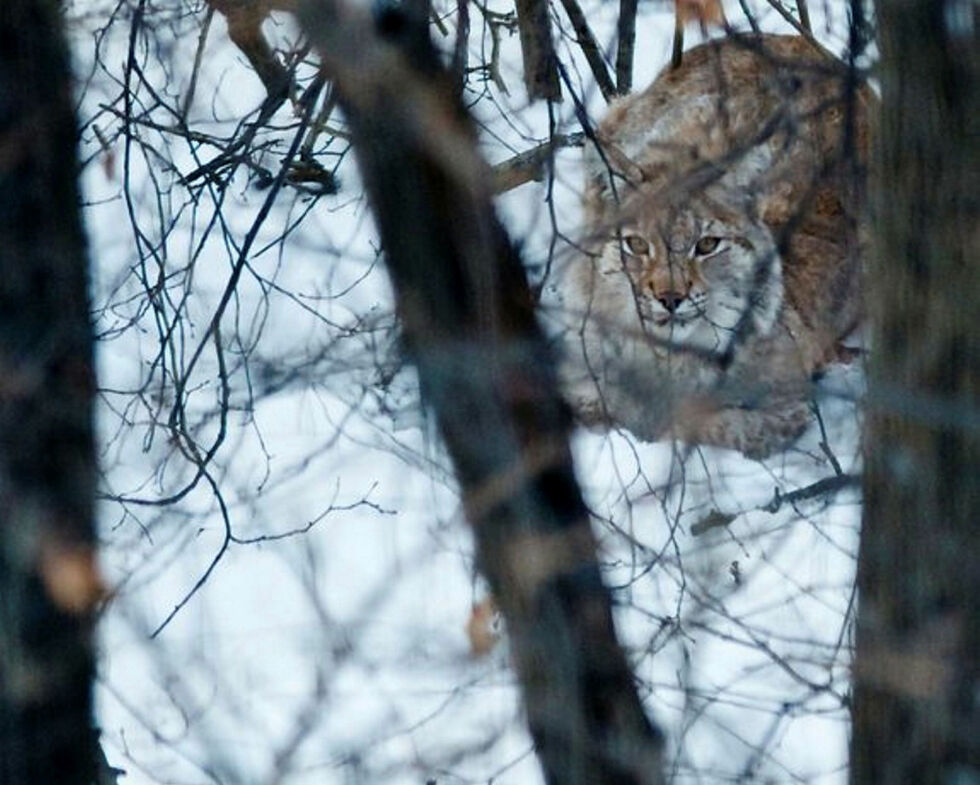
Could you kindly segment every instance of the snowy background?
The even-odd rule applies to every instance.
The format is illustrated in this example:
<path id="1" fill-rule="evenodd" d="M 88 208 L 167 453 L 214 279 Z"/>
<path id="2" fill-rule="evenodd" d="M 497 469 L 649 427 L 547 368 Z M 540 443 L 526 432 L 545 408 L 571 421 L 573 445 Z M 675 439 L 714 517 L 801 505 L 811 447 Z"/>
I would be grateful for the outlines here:
<path id="1" fill-rule="evenodd" d="M 216 155 L 205 138 L 228 137 L 255 113 L 265 92 L 214 16 L 187 117 L 173 112 L 187 97 L 205 9 L 196 5 L 74 0 L 69 11 L 83 129 L 84 186 L 99 347 L 103 565 L 116 591 L 100 623 L 99 719 L 108 760 L 126 772 L 119 783 L 487 783 L 529 785 L 540 781 L 504 644 L 475 657 L 465 630 L 473 604 L 485 598 L 454 483 L 430 424 L 418 411 L 412 371 L 398 367 L 391 300 L 375 234 L 343 136 L 321 135 L 316 156 L 340 176 L 340 193 L 318 197 L 284 189 L 261 225 L 219 324 L 220 347 L 207 332 L 268 192 L 240 165 L 223 188 L 179 179 Z M 671 775 L 676 782 L 845 782 L 848 669 L 859 502 L 856 489 L 776 507 L 774 497 L 859 468 L 859 366 L 832 368 L 817 390 L 821 420 L 790 451 L 759 463 L 726 450 L 639 443 L 625 433 L 575 435 L 578 475 L 593 513 L 608 584 L 615 589 L 618 624 L 651 715 L 667 732 Z M 548 107 L 525 101 L 517 34 L 500 21 L 513 6 L 493 2 L 471 10 L 470 64 L 483 62 L 499 36 L 499 84 L 474 71 L 467 92 L 488 161 L 499 162 L 548 138 Z M 579 149 L 557 154 L 553 180 L 525 185 L 500 197 L 498 208 L 533 274 L 570 260 L 580 212 Z M 674 9 L 665 2 L 642 2 L 638 18 L 634 86 L 646 85 L 669 59 Z M 605 110 L 562 11 L 553 9 L 561 57 L 594 121 Z M 275 171 L 297 122 L 288 102 L 259 136 L 254 161 Z M 847 40 L 843 5 L 811 2 L 815 34 L 839 53 Z M 583 4 L 598 41 L 615 52 L 616 3 Z M 181 426 L 202 454 L 217 445 L 205 471 L 168 425 L 178 391 L 184 395 Z M 287 16 L 266 21 L 269 38 L 288 50 L 300 37 Z M 578 132 L 573 101 L 554 106 L 556 133 Z M 749 3 L 764 31 L 789 31 L 775 10 Z M 438 5 L 447 34 L 433 33 L 447 51 L 454 40 L 455 4 Z M 729 524 L 694 533 L 716 512 L 734 516 Z M 733 26 L 747 26 L 739 2 L 725 6 Z M 190 142 L 180 133 L 183 121 L 201 137 Z M 139 9 L 143 31 L 130 38 Z M 137 118 L 124 134 L 121 114 Z"/>

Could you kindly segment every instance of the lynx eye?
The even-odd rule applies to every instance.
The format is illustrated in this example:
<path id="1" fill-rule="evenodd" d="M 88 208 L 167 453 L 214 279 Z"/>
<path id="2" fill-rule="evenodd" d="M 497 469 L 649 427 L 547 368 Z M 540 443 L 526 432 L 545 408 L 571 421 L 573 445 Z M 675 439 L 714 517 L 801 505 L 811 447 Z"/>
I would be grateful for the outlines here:
<path id="1" fill-rule="evenodd" d="M 697 241 L 694 247 L 694 251 L 697 256 L 704 256 L 709 254 L 716 250 L 721 242 L 721 238 L 712 236 L 704 236 Z"/>
<path id="2" fill-rule="evenodd" d="M 649 245 L 647 241 L 638 235 L 628 235 L 624 237 L 624 241 L 630 253 L 639 255 L 648 253 Z"/>

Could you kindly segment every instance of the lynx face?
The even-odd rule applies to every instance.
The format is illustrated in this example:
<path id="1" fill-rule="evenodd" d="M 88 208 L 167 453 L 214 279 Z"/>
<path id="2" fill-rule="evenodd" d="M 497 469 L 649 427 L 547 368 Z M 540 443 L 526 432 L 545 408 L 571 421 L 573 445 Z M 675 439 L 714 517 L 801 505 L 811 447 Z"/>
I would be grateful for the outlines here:
<path id="1" fill-rule="evenodd" d="M 662 345 L 667 343 L 720 352 L 725 352 L 746 318 L 753 333 L 764 335 L 771 331 L 783 299 L 781 262 L 768 228 L 735 211 L 723 209 L 716 203 L 703 205 L 687 202 L 682 209 L 646 211 L 646 215 L 624 223 L 603 247 L 599 265 L 605 278 L 626 275 L 635 310 L 645 333 Z"/>

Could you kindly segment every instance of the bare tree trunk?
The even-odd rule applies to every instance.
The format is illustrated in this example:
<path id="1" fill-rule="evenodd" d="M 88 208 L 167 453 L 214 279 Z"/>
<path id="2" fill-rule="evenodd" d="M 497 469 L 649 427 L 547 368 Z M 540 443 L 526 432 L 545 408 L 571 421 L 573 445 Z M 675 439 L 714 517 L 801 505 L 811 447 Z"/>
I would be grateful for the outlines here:
<path id="1" fill-rule="evenodd" d="M 77 190 L 76 133 L 67 56 L 61 37 L 60 8 L 54 0 L 3 0 L 0 4 L 0 781 L 5 785 L 90 785 L 95 775 L 96 743 L 92 728 L 91 686 L 94 670 L 91 637 L 92 607 L 102 592 L 94 564 L 93 510 L 95 478 L 92 415 L 93 386 L 86 264 Z"/>
<path id="2" fill-rule="evenodd" d="M 523 58 L 524 76 L 528 96 L 531 100 L 542 99 L 553 101 L 561 101 L 561 90 L 552 34 L 547 0 L 516 0 L 517 21 Z"/>
<path id="3" fill-rule="evenodd" d="M 350 7 L 319 1 L 308 5 L 303 17 L 349 120 L 367 192 L 379 225 L 409 351 L 419 370 L 424 396 L 436 417 L 460 483 L 467 515 L 474 529 L 480 566 L 489 580 L 507 622 L 517 674 L 523 688 L 530 727 L 548 782 L 557 785 L 662 783 L 661 736 L 645 717 L 627 661 L 614 635 L 610 596 L 602 583 L 587 514 L 573 472 L 568 443 L 569 414 L 558 395 L 552 361 L 535 318 L 532 299 L 517 252 L 493 214 L 489 170 L 476 154 L 474 133 L 421 23 L 391 11 L 377 22 L 386 39 L 376 38 L 367 19 Z"/>
<path id="4" fill-rule="evenodd" d="M 637 7 L 639 0 L 620 0 L 617 28 L 618 39 L 616 61 L 616 90 L 621 95 L 627 95 L 632 91 L 633 63 L 635 48 Z"/>
<path id="5" fill-rule="evenodd" d="M 952 0 L 878 0 L 881 58 L 882 109 L 876 211 L 877 245 L 869 290 L 872 294 L 873 353 L 869 375 L 864 517 L 858 573 L 860 596 L 856 657 L 851 781 L 857 785 L 883 785 L 980 782 L 980 312 L 976 299 L 980 288 L 980 11 L 975 3 Z"/>

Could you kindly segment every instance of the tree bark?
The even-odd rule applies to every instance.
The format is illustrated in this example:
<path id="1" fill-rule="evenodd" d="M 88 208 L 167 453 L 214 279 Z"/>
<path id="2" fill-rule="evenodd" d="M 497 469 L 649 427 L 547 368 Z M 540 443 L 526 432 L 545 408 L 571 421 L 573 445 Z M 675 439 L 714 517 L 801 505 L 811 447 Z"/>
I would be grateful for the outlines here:
<path id="1" fill-rule="evenodd" d="M 0 781 L 6 785 L 89 785 L 95 776 L 96 738 L 92 730 L 92 610 L 103 589 L 95 569 L 93 516 L 95 476 L 92 416 L 93 384 L 86 262 L 77 188 L 76 131 L 67 54 L 62 39 L 59 5 L 53 0 L 3 0 L 0 4 Z"/>
<path id="2" fill-rule="evenodd" d="M 301 15 L 348 118 L 367 193 L 379 226 L 409 353 L 418 367 L 424 398 L 433 411 L 456 472 L 476 542 L 478 560 L 506 620 L 531 731 L 548 782 L 557 785 L 634 785 L 662 783 L 661 736 L 644 714 L 626 658 L 616 640 L 609 595 L 601 579 L 587 513 L 574 476 L 568 441 L 570 417 L 558 394 L 552 361 L 535 317 L 532 298 L 517 251 L 493 214 L 489 168 L 476 156 L 474 131 L 428 38 L 424 25 L 391 11 L 377 21 L 384 38 L 376 37 L 368 20 L 350 7 L 316 0 Z"/>
<path id="3" fill-rule="evenodd" d="M 608 102 L 617 96 L 617 89 L 613 81 L 598 43 L 579 4 L 574 0 L 560 0 L 576 35 L 577 41 L 589 65 L 603 98 Z"/>
<path id="4" fill-rule="evenodd" d="M 952 0 L 879 0 L 876 7 L 880 34 L 882 103 L 876 197 L 876 247 L 870 278 L 873 353 L 869 368 L 864 516 L 858 570 L 860 600 L 855 668 L 851 781 L 857 785 L 884 785 L 980 782 L 980 378 L 980 212 L 980 13 L 975 3 Z"/>
<path id="5" fill-rule="evenodd" d="M 616 83 L 617 92 L 621 95 L 628 95 L 632 89 L 633 66 L 636 32 L 636 20 L 638 0 L 620 0 L 617 28 Z"/>
<path id="6" fill-rule="evenodd" d="M 552 34 L 547 0 L 516 0 L 517 21 L 522 52 L 525 84 L 528 96 L 530 100 L 543 99 L 554 101 L 561 101 L 561 90 L 557 65 L 557 61 Z"/>

